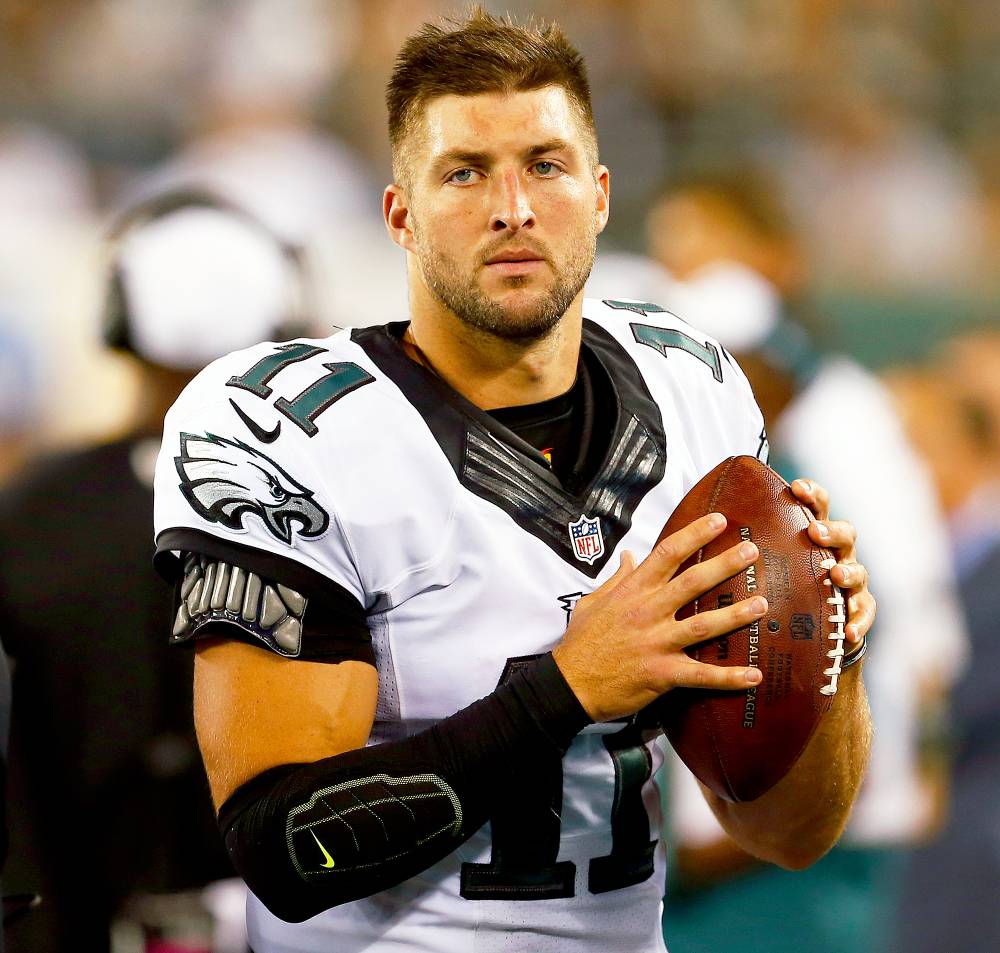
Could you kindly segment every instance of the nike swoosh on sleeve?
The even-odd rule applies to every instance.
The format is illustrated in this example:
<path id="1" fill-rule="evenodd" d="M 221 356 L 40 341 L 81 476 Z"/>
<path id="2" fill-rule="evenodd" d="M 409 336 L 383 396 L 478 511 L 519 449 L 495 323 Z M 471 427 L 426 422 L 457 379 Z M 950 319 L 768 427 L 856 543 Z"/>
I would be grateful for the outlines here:
<path id="1" fill-rule="evenodd" d="M 264 443 L 270 443 L 275 441 L 280 434 L 281 426 L 281 421 L 279 420 L 272 430 L 266 430 L 248 416 L 231 397 L 229 401 L 235 411 L 242 421 L 248 428 L 256 439 Z"/>

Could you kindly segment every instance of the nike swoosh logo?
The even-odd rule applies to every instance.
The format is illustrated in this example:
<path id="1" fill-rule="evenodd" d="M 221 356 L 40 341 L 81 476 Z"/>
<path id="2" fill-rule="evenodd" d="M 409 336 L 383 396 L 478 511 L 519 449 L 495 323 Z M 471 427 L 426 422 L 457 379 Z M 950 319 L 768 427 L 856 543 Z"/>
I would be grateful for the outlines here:
<path id="1" fill-rule="evenodd" d="M 246 415 L 244 411 L 230 397 L 229 401 L 235 411 L 243 422 L 248 428 L 256 439 L 264 443 L 270 443 L 275 441 L 280 434 L 281 426 L 280 419 L 272 430 L 266 430 Z"/>
<path id="2" fill-rule="evenodd" d="M 323 855 L 325 859 L 321 866 L 328 869 L 335 867 L 335 861 L 322 844 L 312 830 L 309 831 Z"/>

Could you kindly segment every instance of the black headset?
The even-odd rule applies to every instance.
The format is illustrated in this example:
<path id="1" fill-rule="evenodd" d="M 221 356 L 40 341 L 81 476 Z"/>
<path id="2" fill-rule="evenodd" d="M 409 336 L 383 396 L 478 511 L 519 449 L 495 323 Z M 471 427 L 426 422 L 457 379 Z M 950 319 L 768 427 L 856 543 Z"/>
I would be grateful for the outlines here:
<path id="1" fill-rule="evenodd" d="M 245 208 L 209 190 L 198 188 L 179 188 L 167 191 L 141 201 L 128 208 L 115 219 L 107 235 L 107 279 L 102 318 L 102 334 L 105 344 L 109 347 L 139 354 L 132 339 L 130 307 L 119 257 L 120 251 L 128 237 L 139 229 L 181 210 L 202 208 L 220 211 L 240 220 L 268 238 L 278 250 L 290 276 L 292 292 L 288 312 L 274 331 L 274 339 L 281 341 L 306 335 L 314 325 L 307 310 L 308 294 L 308 270 L 305 252 L 302 247 L 281 237 L 260 219 Z"/>

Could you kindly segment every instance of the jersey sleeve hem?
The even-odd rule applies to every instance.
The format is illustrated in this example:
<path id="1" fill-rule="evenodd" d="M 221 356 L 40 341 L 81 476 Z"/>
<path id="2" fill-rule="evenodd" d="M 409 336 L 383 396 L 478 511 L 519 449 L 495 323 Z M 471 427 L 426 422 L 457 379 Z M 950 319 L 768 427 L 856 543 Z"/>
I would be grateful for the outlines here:
<path id="1" fill-rule="evenodd" d="M 186 527 L 164 529 L 156 538 L 156 550 L 153 559 L 157 572 L 169 583 L 175 582 L 182 571 L 182 560 L 176 556 L 175 552 L 193 552 L 228 561 L 266 577 L 279 579 L 288 585 L 316 593 L 325 589 L 333 591 L 354 603 L 362 617 L 367 612 L 356 596 L 345 587 L 300 562 L 248 545 L 222 539 L 209 533 Z"/>
<path id="2" fill-rule="evenodd" d="M 374 654 L 365 609 L 353 594 L 335 582 L 301 563 L 234 542 L 221 540 L 207 533 L 184 527 L 177 527 L 162 531 L 157 538 L 154 566 L 163 578 L 175 586 L 174 611 L 184 613 L 182 589 L 185 557 L 190 554 L 224 563 L 301 594 L 309 603 L 302 620 L 302 637 L 293 645 L 282 645 L 248 616 L 225 610 L 201 613 L 179 636 L 177 628 L 171 641 L 180 642 L 219 636 L 271 650 L 282 656 L 331 663 L 353 660 L 374 664 Z"/>

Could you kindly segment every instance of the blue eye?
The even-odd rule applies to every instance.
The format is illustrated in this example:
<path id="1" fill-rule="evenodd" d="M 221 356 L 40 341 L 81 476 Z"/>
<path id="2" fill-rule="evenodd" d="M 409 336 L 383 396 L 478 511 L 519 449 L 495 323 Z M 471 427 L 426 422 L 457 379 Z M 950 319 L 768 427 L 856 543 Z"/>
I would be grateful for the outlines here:
<path id="1" fill-rule="evenodd" d="M 558 168 L 551 162 L 547 160 L 543 160 L 535 163 L 534 168 L 538 174 L 544 177 L 548 177 L 553 173 L 558 171 Z"/>
<path id="2" fill-rule="evenodd" d="M 467 169 L 461 169 L 455 172 L 449 177 L 451 181 L 461 184 L 467 184 L 471 182 L 474 174 L 474 170 L 466 168 Z"/>

